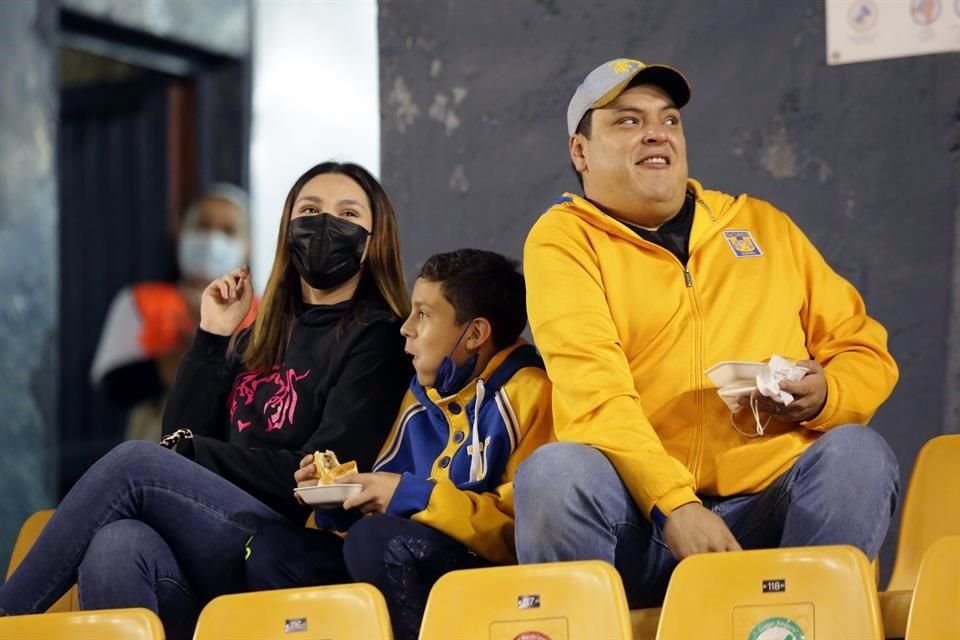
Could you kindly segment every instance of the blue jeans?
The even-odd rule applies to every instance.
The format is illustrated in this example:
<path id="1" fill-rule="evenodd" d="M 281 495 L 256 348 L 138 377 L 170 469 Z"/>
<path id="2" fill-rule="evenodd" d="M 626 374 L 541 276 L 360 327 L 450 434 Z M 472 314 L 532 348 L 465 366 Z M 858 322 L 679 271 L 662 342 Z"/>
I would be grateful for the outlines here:
<path id="1" fill-rule="evenodd" d="M 0 589 L 0 610 L 17 615 L 44 611 L 77 581 L 82 609 L 141 606 L 152 610 L 162 618 L 169 639 L 191 638 L 196 618 L 204 603 L 216 596 L 245 589 L 244 543 L 266 524 L 281 521 L 285 518 L 228 481 L 176 453 L 147 442 L 133 441 L 120 444 L 96 463 L 77 481 L 16 571 Z"/>
<path id="2" fill-rule="evenodd" d="M 571 443 L 552 443 L 539 448 L 520 467 L 515 480 L 516 537 L 518 559 L 522 563 L 601 559 L 615 566 L 623 579 L 630 607 L 660 606 L 676 561 L 664 542 L 662 530 L 640 512 L 609 460 L 591 446 Z M 848 425 L 832 429 L 812 444 L 789 470 L 761 493 L 723 498 L 700 496 L 705 506 L 721 517 L 744 549 L 841 544 L 855 545 L 870 558 L 876 557 L 888 529 L 899 495 L 899 472 L 895 456 L 881 436 L 867 427 Z"/>

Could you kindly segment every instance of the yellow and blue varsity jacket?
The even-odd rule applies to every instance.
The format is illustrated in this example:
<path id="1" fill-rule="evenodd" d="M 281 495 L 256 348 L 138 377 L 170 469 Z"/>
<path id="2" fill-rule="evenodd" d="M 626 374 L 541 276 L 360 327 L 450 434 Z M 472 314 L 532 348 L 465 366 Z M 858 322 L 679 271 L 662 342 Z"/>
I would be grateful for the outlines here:
<path id="1" fill-rule="evenodd" d="M 408 518 L 427 525 L 457 540 L 485 559 L 499 563 L 515 562 L 513 490 L 513 479 L 519 464 L 539 446 L 552 439 L 551 387 L 541 358 L 534 347 L 520 340 L 494 356 L 479 376 L 454 395 L 441 398 L 436 389 L 420 385 L 415 377 L 403 402 L 397 420 L 372 470 L 403 474 L 387 510 L 388 515 Z"/>

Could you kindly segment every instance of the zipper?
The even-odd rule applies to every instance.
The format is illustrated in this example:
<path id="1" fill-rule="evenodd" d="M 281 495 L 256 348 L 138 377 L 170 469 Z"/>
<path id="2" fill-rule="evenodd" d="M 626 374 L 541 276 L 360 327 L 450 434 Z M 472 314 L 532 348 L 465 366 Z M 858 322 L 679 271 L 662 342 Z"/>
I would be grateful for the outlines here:
<path id="1" fill-rule="evenodd" d="M 703 359 L 703 315 L 696 289 L 693 287 L 692 278 L 686 268 L 684 270 L 688 289 L 694 328 L 693 345 L 694 360 L 692 378 L 696 410 L 696 418 L 694 427 L 693 442 L 691 448 L 690 471 L 694 475 L 695 481 L 699 482 L 704 445 L 704 408 L 705 392 L 702 385 Z"/>

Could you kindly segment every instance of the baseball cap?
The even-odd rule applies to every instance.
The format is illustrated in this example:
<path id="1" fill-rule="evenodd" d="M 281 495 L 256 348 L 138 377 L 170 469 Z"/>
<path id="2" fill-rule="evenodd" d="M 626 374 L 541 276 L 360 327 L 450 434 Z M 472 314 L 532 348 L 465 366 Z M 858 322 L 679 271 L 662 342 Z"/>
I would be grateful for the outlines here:
<path id="1" fill-rule="evenodd" d="M 657 64 L 649 65 L 636 59 L 619 58 L 601 64 L 588 74 L 576 90 L 569 104 L 567 112 L 567 125 L 569 135 L 573 136 L 582 118 L 589 110 L 602 107 L 612 101 L 636 78 L 640 77 L 645 82 L 659 86 L 669 95 L 679 109 L 688 103 L 691 92 L 689 82 L 679 71 L 670 66 Z"/>

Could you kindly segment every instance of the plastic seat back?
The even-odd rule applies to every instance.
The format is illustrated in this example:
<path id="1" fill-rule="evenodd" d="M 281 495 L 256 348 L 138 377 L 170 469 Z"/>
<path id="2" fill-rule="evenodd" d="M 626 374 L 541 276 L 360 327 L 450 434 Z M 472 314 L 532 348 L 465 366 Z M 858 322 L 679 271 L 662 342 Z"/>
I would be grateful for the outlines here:
<path id="1" fill-rule="evenodd" d="M 377 589 L 367 584 L 348 584 L 334 586 L 273 590 L 222 596 L 213 600 L 203 608 L 197 624 L 193 640 L 292 640 L 392 640 L 392 632 L 385 600 Z"/>
<path id="2" fill-rule="evenodd" d="M 906 630 L 906 640 L 932 640 L 954 638 L 960 638 L 960 536 L 943 537 L 931 545 L 922 562 L 913 594 Z"/>
<path id="3" fill-rule="evenodd" d="M 50 509 L 39 511 L 28 517 L 22 525 L 14 544 L 5 578 L 9 578 L 22 561 L 53 514 L 55 510 Z M 75 584 L 69 591 L 52 605 L 47 611 L 48 613 L 72 611 L 79 610 L 78 593 Z"/>
<path id="4" fill-rule="evenodd" d="M 67 612 L 5 617 L 0 617 L 0 639 L 21 640 L 164 640 L 165 636 L 161 622 L 155 614 L 145 608 L 118 609 Z"/>
<path id="5" fill-rule="evenodd" d="M 825 546 L 698 554 L 681 561 L 671 577 L 661 614 L 657 635 L 658 640 L 686 640 L 693 638 L 752 640 L 790 637 L 807 640 L 849 638 L 880 640 L 884 638 L 873 569 L 862 552 L 850 546 Z"/>
<path id="6" fill-rule="evenodd" d="M 585 561 L 498 567 L 451 572 L 441 577 L 430 592 L 420 633 L 420 640 L 454 640 L 461 638 L 492 640 L 513 640 L 517 638 L 568 640 L 582 638 L 631 639 L 630 616 L 621 578 L 610 565 L 597 561 Z"/>
<path id="7" fill-rule="evenodd" d="M 894 565 L 887 591 L 908 591 L 914 588 L 921 563 L 926 552 L 936 541 L 945 536 L 960 535 L 960 510 L 955 507 L 960 504 L 960 434 L 938 436 L 928 441 L 918 453 L 909 481 L 903 505 L 897 549 Z"/>

